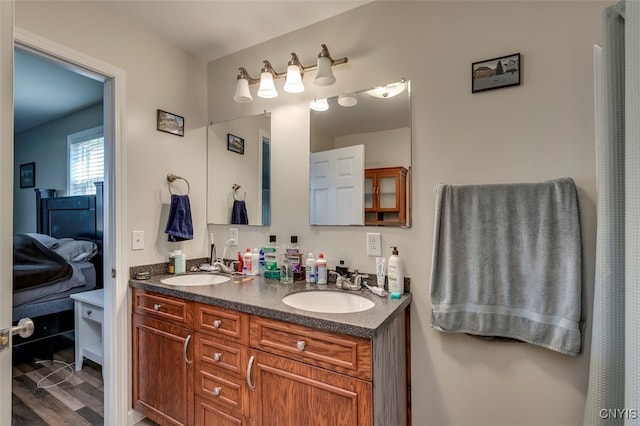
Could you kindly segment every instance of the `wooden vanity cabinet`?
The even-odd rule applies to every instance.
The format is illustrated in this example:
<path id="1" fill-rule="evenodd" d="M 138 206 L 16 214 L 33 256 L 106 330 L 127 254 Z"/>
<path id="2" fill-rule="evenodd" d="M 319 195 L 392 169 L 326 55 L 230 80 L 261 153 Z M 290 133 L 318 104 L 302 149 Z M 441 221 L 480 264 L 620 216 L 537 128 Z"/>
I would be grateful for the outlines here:
<path id="1" fill-rule="evenodd" d="M 193 425 L 193 351 L 191 340 L 193 335 L 192 326 L 191 302 L 176 298 L 133 290 L 132 341 L 133 387 L 132 392 L 133 408 L 160 425 Z"/>
<path id="2" fill-rule="evenodd" d="M 406 191 L 407 181 L 407 169 L 403 167 L 387 167 L 385 168 L 377 168 L 365 169 L 365 225 L 405 225 L 407 221 L 407 195 Z"/>
<path id="3" fill-rule="evenodd" d="M 160 425 L 282 426 L 315 425 L 337 426 L 408 425 L 406 314 L 405 310 L 383 328 L 373 340 L 313 328 L 134 289 L 133 339 L 134 407 Z"/>

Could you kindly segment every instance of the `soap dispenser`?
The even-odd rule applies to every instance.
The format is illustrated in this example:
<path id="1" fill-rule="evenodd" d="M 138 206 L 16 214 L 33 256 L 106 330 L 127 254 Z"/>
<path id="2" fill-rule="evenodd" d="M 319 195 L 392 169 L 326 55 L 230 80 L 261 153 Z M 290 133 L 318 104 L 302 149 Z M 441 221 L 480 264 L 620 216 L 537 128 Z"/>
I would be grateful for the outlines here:
<path id="1" fill-rule="evenodd" d="M 389 259 L 388 264 L 388 285 L 390 293 L 404 293 L 404 274 L 403 265 L 401 259 L 400 259 L 398 250 L 396 246 L 392 246 L 392 254 Z"/>

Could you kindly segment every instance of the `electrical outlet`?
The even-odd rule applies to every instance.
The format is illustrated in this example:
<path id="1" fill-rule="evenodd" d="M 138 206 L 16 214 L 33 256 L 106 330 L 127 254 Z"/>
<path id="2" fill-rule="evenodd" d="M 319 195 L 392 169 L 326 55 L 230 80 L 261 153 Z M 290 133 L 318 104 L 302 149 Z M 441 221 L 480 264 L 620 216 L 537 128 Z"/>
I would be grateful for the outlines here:
<path id="1" fill-rule="evenodd" d="M 379 257 L 382 256 L 381 235 L 380 233 L 367 233 L 367 256 L 375 256 Z"/>
<path id="2" fill-rule="evenodd" d="M 133 250 L 143 250 L 144 248 L 144 231 L 132 231 L 132 235 L 131 248 Z"/>
<path id="3" fill-rule="evenodd" d="M 230 228 L 229 231 L 229 245 L 236 246 L 238 246 L 238 228 Z"/>

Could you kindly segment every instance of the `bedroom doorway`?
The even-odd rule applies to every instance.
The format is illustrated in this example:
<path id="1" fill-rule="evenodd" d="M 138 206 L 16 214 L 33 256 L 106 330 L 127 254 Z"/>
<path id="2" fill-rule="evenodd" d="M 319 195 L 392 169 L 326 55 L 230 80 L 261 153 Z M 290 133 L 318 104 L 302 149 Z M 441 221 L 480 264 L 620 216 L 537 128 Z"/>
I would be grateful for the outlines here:
<path id="1" fill-rule="evenodd" d="M 65 274 L 57 273 L 51 283 L 46 280 L 29 281 L 36 285 L 32 288 L 15 287 L 22 283 L 16 274 L 14 281 L 14 321 L 24 317 L 32 317 L 37 331 L 28 339 L 13 338 L 12 422 L 16 424 L 45 425 L 67 420 L 74 424 L 104 424 L 104 396 L 102 336 L 103 282 L 103 260 L 102 185 L 97 196 L 95 182 L 103 183 L 105 166 L 104 155 L 104 83 L 81 68 L 55 60 L 47 55 L 16 45 L 14 53 L 14 168 L 16 172 L 14 187 L 14 249 L 17 245 L 35 258 L 58 259 Z M 92 352 L 80 353 L 75 347 L 92 343 Z M 75 210 L 75 204 L 86 202 L 89 209 Z M 63 205 L 50 208 L 49 200 Z M 93 300 L 93 304 L 81 311 L 89 299 Z M 14 267 L 23 266 L 15 264 L 20 258 L 14 255 Z M 86 252 L 77 254 L 80 244 Z"/>

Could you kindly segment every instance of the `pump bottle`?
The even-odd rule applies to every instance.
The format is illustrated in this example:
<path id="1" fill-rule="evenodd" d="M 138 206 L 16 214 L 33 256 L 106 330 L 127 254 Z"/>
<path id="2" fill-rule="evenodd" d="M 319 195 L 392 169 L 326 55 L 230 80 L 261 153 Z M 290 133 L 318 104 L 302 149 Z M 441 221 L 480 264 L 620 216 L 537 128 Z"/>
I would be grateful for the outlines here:
<path id="1" fill-rule="evenodd" d="M 392 246 L 392 254 L 388 261 L 388 285 L 390 293 L 404 293 L 404 274 L 403 265 L 401 259 L 400 259 L 398 250 L 396 246 Z"/>

